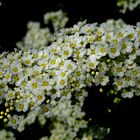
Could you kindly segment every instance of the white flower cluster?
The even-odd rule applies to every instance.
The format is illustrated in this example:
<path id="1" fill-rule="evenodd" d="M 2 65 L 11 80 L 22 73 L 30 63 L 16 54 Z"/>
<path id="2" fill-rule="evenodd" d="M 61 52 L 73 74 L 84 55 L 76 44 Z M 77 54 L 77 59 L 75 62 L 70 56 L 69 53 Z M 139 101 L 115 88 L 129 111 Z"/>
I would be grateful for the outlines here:
<path id="1" fill-rule="evenodd" d="M 68 19 L 65 13 L 61 10 L 60 10 L 56 12 L 50 12 L 44 15 L 44 20 L 45 24 L 49 24 L 47 23 L 51 22 L 54 29 L 54 31 L 56 31 L 62 28 L 64 28 L 68 20 Z"/>
<path id="2" fill-rule="evenodd" d="M 63 10 L 60 10 L 56 12 L 50 12 L 44 15 L 44 24 L 47 26 L 44 28 L 39 27 L 41 26 L 39 22 L 32 22 L 30 21 L 27 26 L 28 31 L 26 35 L 23 39 L 23 40 L 19 42 L 16 44 L 18 48 L 23 49 L 34 49 L 32 48 L 40 49 L 41 51 L 42 47 L 46 46 L 50 43 L 54 41 L 55 37 L 53 33 L 53 31 L 51 31 L 49 27 L 49 22 L 52 25 L 55 32 L 60 29 L 65 27 L 66 23 L 67 23 L 68 19 L 66 16 L 66 14 L 61 11 Z"/>
<path id="3" fill-rule="evenodd" d="M 137 23 L 137 26 L 133 26 L 127 25 L 121 21 L 117 21 L 119 25 L 110 20 L 108 22 L 98 25 L 97 23 L 87 24 L 86 21 L 79 23 L 70 28 L 63 28 L 60 30 L 55 32 L 55 35 L 49 34 L 46 38 L 46 34 L 50 32 L 48 30 L 40 28 L 38 23 L 28 23 L 29 31 L 21 44 L 20 49 L 17 49 L 13 52 L 3 52 L 0 56 L 0 103 L 2 107 L 0 114 L 0 118 L 7 122 L 9 126 L 19 131 L 23 131 L 26 124 L 31 125 L 35 120 L 37 116 L 43 126 L 45 123 L 44 117 L 52 118 L 55 117 L 57 121 L 52 121 L 55 129 L 51 130 L 53 140 L 57 133 L 57 139 L 58 139 L 58 135 L 63 139 L 70 136 L 75 137 L 80 128 L 86 127 L 86 121 L 82 120 L 84 114 L 80 109 L 84 102 L 84 98 L 86 95 L 85 88 L 88 86 L 95 86 L 103 87 L 108 85 L 124 98 L 128 97 L 131 98 L 134 94 L 139 95 L 140 93 L 140 49 L 140 23 Z M 75 107 L 70 104 L 73 101 L 73 97 L 76 101 Z M 47 45 L 50 41 L 49 37 L 52 37 L 54 41 L 49 45 Z M 58 24 L 53 27 L 61 27 Z M 80 115 L 81 120 L 77 121 Z M 47 21 L 50 16 L 46 16 Z"/>
<path id="4" fill-rule="evenodd" d="M 4 129 L 2 130 L 0 130 L 0 140 L 16 140 L 13 133 L 9 131 L 7 131 Z"/>
<path id="5" fill-rule="evenodd" d="M 53 113 L 53 115 L 51 119 L 51 127 L 50 131 L 51 133 L 50 137 L 46 136 L 43 137 L 39 140 L 68 140 L 66 139 L 71 140 L 91 140 L 98 139 L 103 140 L 105 135 L 107 135 L 108 134 L 110 129 L 108 127 L 108 129 L 101 127 L 97 126 L 89 129 L 87 126 L 88 122 L 89 121 L 85 121 L 83 117 L 84 117 L 85 113 L 83 112 L 82 111 L 82 107 L 84 102 L 84 98 L 89 94 L 87 92 L 83 90 L 83 91 L 79 93 L 82 95 L 80 99 L 77 97 L 76 104 L 72 105 L 70 100 L 65 100 L 65 101 L 60 99 L 59 102 L 58 102 L 54 100 L 51 103 L 52 108 L 51 109 Z M 78 138 L 78 134 L 82 128 L 83 130 L 84 128 L 84 134 L 81 134 L 80 139 Z M 80 94 L 78 93 L 80 92 L 76 93 L 74 94 Z"/>
<path id="6" fill-rule="evenodd" d="M 118 0 L 117 2 L 117 6 L 122 8 L 121 11 L 123 13 L 124 13 L 129 9 L 131 11 L 133 11 L 136 7 L 140 6 L 140 0 Z"/>
<path id="7" fill-rule="evenodd" d="M 53 116 L 51 118 L 51 130 L 50 128 L 51 135 L 50 137 L 46 136 L 46 137 L 41 138 L 41 140 L 43 139 L 48 140 L 66 140 L 64 139 L 72 140 L 76 137 L 80 129 L 86 128 L 87 126 L 87 120 L 86 122 L 83 118 L 85 114 L 86 113 L 82 112 L 83 101 L 85 97 L 86 95 L 87 97 L 87 92 L 83 90 L 84 91 L 78 92 L 74 94 L 78 94 L 80 93 L 82 96 L 80 100 L 77 97 L 76 104 L 74 105 L 72 105 L 70 100 L 64 100 L 60 99 L 59 102 L 52 100 L 51 103 L 50 103 Z"/>
<path id="8" fill-rule="evenodd" d="M 28 31 L 25 37 L 22 42 L 18 42 L 17 45 L 18 48 L 23 49 L 23 45 L 26 48 L 30 49 L 34 48 L 38 48 L 41 49 L 42 47 L 42 46 L 46 45 L 52 40 L 53 36 L 48 27 L 42 29 L 40 26 L 40 23 L 38 22 L 29 22 L 27 28 L 28 26 Z"/>
<path id="9" fill-rule="evenodd" d="M 84 133 L 82 138 L 80 139 L 83 140 L 105 140 L 106 139 L 105 136 L 110 133 L 110 128 L 106 128 L 97 126 L 93 126 L 95 127 L 90 128 L 90 130 Z"/>

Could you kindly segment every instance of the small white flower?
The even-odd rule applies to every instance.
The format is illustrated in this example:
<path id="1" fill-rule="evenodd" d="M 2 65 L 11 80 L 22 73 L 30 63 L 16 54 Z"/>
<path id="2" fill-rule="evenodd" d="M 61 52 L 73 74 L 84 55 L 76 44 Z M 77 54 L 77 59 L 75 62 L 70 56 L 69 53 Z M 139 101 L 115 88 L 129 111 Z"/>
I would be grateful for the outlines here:
<path id="1" fill-rule="evenodd" d="M 95 26 L 98 24 L 96 23 L 94 24 L 87 24 L 81 27 L 80 32 L 80 33 L 91 34 L 92 34 L 95 29 Z"/>
<path id="2" fill-rule="evenodd" d="M 74 72 L 74 77 L 79 80 L 85 80 L 85 75 L 83 71 L 82 73 L 82 70 L 80 68 L 78 69 Z"/>
<path id="3" fill-rule="evenodd" d="M 8 70 L 7 72 L 2 75 L 4 76 L 2 80 L 4 84 L 5 83 L 10 83 L 12 80 L 12 72 L 11 74 Z"/>
<path id="4" fill-rule="evenodd" d="M 9 89 L 7 93 L 5 95 L 5 99 L 8 100 L 6 101 L 11 100 L 15 98 L 15 92 L 14 91 Z"/>
<path id="5" fill-rule="evenodd" d="M 42 81 L 40 82 L 42 83 L 41 88 L 48 91 L 49 90 L 51 90 L 55 82 L 54 79 L 50 79 L 48 76 L 44 76 Z"/>
<path id="6" fill-rule="evenodd" d="M 135 92 L 135 90 L 131 89 L 133 90 L 128 91 L 124 90 L 123 91 L 121 94 L 122 97 L 125 98 L 132 98 Z"/>
<path id="7" fill-rule="evenodd" d="M 133 67 L 130 72 L 132 77 L 136 78 L 140 76 L 140 67 L 138 66 L 134 67 Z"/>
<path id="8" fill-rule="evenodd" d="M 116 38 L 119 38 L 120 40 L 125 38 L 127 34 L 126 35 L 125 28 L 122 28 L 118 30 L 116 34 Z"/>
<path id="9" fill-rule="evenodd" d="M 134 28 L 132 26 L 131 29 L 128 30 L 128 34 L 127 37 L 130 41 L 134 41 L 137 37 L 138 35 Z"/>
<path id="10" fill-rule="evenodd" d="M 41 92 L 35 95 L 35 97 L 37 102 L 35 103 L 39 105 L 45 100 L 45 96 L 43 92 Z"/>
<path id="11" fill-rule="evenodd" d="M 61 53 L 60 53 L 63 59 L 66 59 L 72 55 L 72 50 L 73 52 L 72 48 L 71 48 L 67 46 L 62 46 L 62 48 Z"/>
<path id="12" fill-rule="evenodd" d="M 24 100 L 29 103 L 31 100 L 31 99 L 33 96 L 30 92 L 26 90 L 26 92 L 25 90 L 22 96 L 23 100 Z"/>
<path id="13" fill-rule="evenodd" d="M 95 54 L 100 57 L 97 58 L 99 58 L 106 55 L 108 52 L 108 45 L 106 44 L 102 45 L 97 45 L 96 47 Z"/>
<path id="14" fill-rule="evenodd" d="M 56 72 L 56 76 L 61 79 L 61 78 L 65 78 L 63 79 L 67 78 L 68 74 L 66 71 L 62 70 L 57 70 Z"/>
<path id="15" fill-rule="evenodd" d="M 17 73 L 19 74 L 13 75 L 14 78 L 12 78 L 16 81 L 14 81 L 16 86 L 20 86 L 21 84 L 27 77 L 24 77 L 23 73 L 21 72 Z"/>
<path id="16" fill-rule="evenodd" d="M 73 53 L 73 57 L 78 59 L 80 57 L 84 57 L 84 56 L 86 53 L 86 49 L 84 48 L 80 48 L 82 49 L 74 49 Z"/>
<path id="17" fill-rule="evenodd" d="M 129 59 L 133 61 L 137 58 L 136 54 L 135 53 L 131 53 L 129 56 Z"/>
<path id="18" fill-rule="evenodd" d="M 13 115 L 15 116 L 10 117 L 8 123 L 8 125 L 12 127 L 14 129 L 16 129 L 18 126 L 20 122 L 20 117 L 16 115 Z"/>
<path id="19" fill-rule="evenodd" d="M 121 44 L 121 52 L 124 54 L 132 52 L 133 48 L 131 47 L 133 47 L 133 43 L 129 41 L 125 41 L 123 40 Z"/>
<path id="20" fill-rule="evenodd" d="M 90 44 L 93 43 L 96 37 L 96 35 L 92 34 L 91 35 L 87 35 L 87 42 L 86 46 L 89 42 Z"/>
<path id="21" fill-rule="evenodd" d="M 98 69 L 101 73 L 105 73 L 109 70 L 108 65 L 104 62 L 102 62 L 98 64 Z"/>
<path id="22" fill-rule="evenodd" d="M 22 71 L 21 65 L 20 62 L 16 61 L 14 61 L 10 66 L 12 73 L 15 74 L 20 73 L 18 72 Z"/>
<path id="23" fill-rule="evenodd" d="M 124 73 L 126 72 L 126 67 L 122 65 L 124 64 L 121 62 L 117 64 L 115 61 L 111 69 L 114 76 L 117 77 L 115 76 L 123 77 Z"/>
<path id="24" fill-rule="evenodd" d="M 120 55 L 120 51 L 121 49 L 119 45 L 112 45 L 110 46 L 109 47 L 109 56 L 110 58 L 114 58 Z"/>
<path id="25" fill-rule="evenodd" d="M 90 48 L 87 49 L 87 55 L 95 55 L 95 52 L 96 46 L 92 44 L 91 46 L 90 44 Z"/>
<path id="26" fill-rule="evenodd" d="M 37 62 L 38 64 L 41 68 L 42 69 L 46 69 L 44 70 L 48 69 L 48 59 L 44 58 L 43 60 L 43 58 L 41 59 Z"/>
<path id="27" fill-rule="evenodd" d="M 135 83 L 136 81 L 136 85 L 140 90 L 140 76 L 136 79 Z"/>
<path id="28" fill-rule="evenodd" d="M 49 52 L 53 55 L 58 54 L 60 53 L 61 49 L 62 48 L 58 47 L 56 43 L 52 43 L 50 48 L 49 46 L 48 48 Z"/>
<path id="29" fill-rule="evenodd" d="M 105 33 L 105 29 L 103 27 L 99 27 L 97 30 L 96 34 L 97 36 L 101 36 Z"/>
<path id="30" fill-rule="evenodd" d="M 31 67 L 27 67 L 26 70 L 25 68 L 23 72 L 24 76 L 25 78 L 26 76 L 26 78 L 33 75 L 33 68 Z"/>
<path id="31" fill-rule="evenodd" d="M 31 55 L 27 55 L 29 56 L 22 56 L 21 59 L 24 65 L 29 66 L 31 66 L 34 61 Z"/>
<path id="32" fill-rule="evenodd" d="M 52 69 L 50 68 L 54 68 L 58 67 L 60 62 L 61 62 L 61 58 L 53 56 L 52 56 L 49 61 L 49 68 Z"/>
<path id="33" fill-rule="evenodd" d="M 114 78 L 113 86 L 114 85 L 115 85 L 117 90 L 121 90 L 124 86 L 124 84 L 125 80 L 122 78 Z"/>
<path id="34" fill-rule="evenodd" d="M 106 41 L 111 42 L 109 41 L 113 39 L 113 37 L 114 33 L 112 32 L 108 32 L 104 35 L 106 35 Z"/>
<path id="35" fill-rule="evenodd" d="M 28 81 L 26 88 L 27 89 L 33 91 L 39 90 L 40 86 L 40 82 L 36 79 L 31 79 L 31 81 Z"/>
<path id="36" fill-rule="evenodd" d="M 31 110 L 35 110 L 37 105 L 36 102 L 37 102 L 35 97 L 34 96 L 30 98 L 32 99 L 29 100 L 29 104 L 27 101 L 28 105 L 28 108 Z"/>
<path id="37" fill-rule="evenodd" d="M 42 68 L 42 67 L 35 65 L 35 67 L 34 65 L 32 69 L 34 70 L 32 72 L 34 73 L 32 73 L 34 77 L 38 77 L 41 76 Z"/>
<path id="38" fill-rule="evenodd" d="M 137 47 L 140 45 L 140 35 L 135 39 L 134 44 L 134 46 Z"/>
<path id="39" fill-rule="evenodd" d="M 66 60 L 64 66 L 63 68 L 62 66 L 62 70 L 67 71 L 69 73 L 74 72 L 76 70 L 77 66 L 72 60 Z"/>
<path id="40" fill-rule="evenodd" d="M 109 83 L 109 77 L 104 75 L 105 74 L 102 73 L 95 75 L 94 79 L 95 77 L 95 84 L 96 86 L 100 85 L 104 86 L 107 85 L 108 81 Z"/>
<path id="41" fill-rule="evenodd" d="M 67 79 L 61 78 L 57 80 L 56 89 L 59 89 L 57 90 L 62 89 L 67 85 Z"/>
<path id="42" fill-rule="evenodd" d="M 23 112 L 21 111 L 26 112 L 28 109 L 28 102 L 26 102 L 26 100 L 21 99 L 15 104 L 15 108 L 17 112 Z"/>
<path id="43" fill-rule="evenodd" d="M 26 87 L 28 82 L 28 78 L 26 77 L 25 76 L 24 80 L 21 81 L 20 86 L 21 88 L 25 88 Z M 17 86 L 19 86 L 18 83 Z"/>
<path id="44" fill-rule="evenodd" d="M 86 61 L 86 65 L 88 69 L 95 69 L 98 64 L 98 61 L 96 59 L 96 55 L 90 55 L 88 59 Z"/>
<path id="45" fill-rule="evenodd" d="M 128 86 L 134 87 L 135 85 L 135 81 L 134 76 L 133 78 L 131 74 L 130 76 L 131 72 L 129 71 L 128 70 L 125 74 L 124 79 L 125 80 L 124 83 L 124 87 L 130 87 Z"/>
<path id="46" fill-rule="evenodd" d="M 4 70 L 9 70 L 10 62 L 10 60 L 6 58 L 2 60 L 2 63 L 1 68 Z"/>
<path id="47" fill-rule="evenodd" d="M 128 69 L 133 69 L 131 68 L 136 67 L 136 63 L 134 63 L 134 61 L 130 59 L 125 59 L 127 60 L 124 60 L 125 67 Z"/>

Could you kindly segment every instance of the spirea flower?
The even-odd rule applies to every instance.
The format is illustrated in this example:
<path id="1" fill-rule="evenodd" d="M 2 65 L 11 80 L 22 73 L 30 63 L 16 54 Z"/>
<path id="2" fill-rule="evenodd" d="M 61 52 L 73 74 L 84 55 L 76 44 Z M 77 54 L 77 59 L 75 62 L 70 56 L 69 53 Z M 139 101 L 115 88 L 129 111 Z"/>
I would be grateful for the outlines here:
<path id="1" fill-rule="evenodd" d="M 6 104 L 7 109 L 11 108 L 11 116 L 8 120 L 8 125 L 15 129 L 24 130 L 24 125 L 33 123 L 38 116 L 46 117 L 52 120 L 56 117 L 55 121 L 53 123 L 52 138 L 56 139 L 56 136 L 65 139 L 74 139 L 79 130 L 87 127 L 87 121 L 83 120 L 84 114 L 81 109 L 84 103 L 84 98 L 89 94 L 85 91 L 87 86 L 97 86 L 102 87 L 109 86 L 113 88 L 116 94 L 121 94 L 122 97 L 127 98 L 131 98 L 136 94 L 137 96 L 140 89 L 139 54 L 140 50 L 139 45 L 140 44 L 139 37 L 140 28 L 138 24 L 135 26 L 128 26 L 121 21 L 117 22 L 107 22 L 100 24 L 95 23 L 91 24 L 87 24 L 86 21 L 80 22 L 70 28 L 65 28 L 58 30 L 63 27 L 61 23 L 64 25 L 68 19 L 63 17 L 60 10 L 55 16 L 53 13 L 44 16 L 46 25 L 50 19 L 53 23 L 55 31 L 54 35 L 49 31 L 48 27 L 44 28 L 41 28 L 39 23 L 30 22 L 28 25 L 28 31 L 25 38 L 17 45 L 19 49 L 16 49 L 12 52 L 5 52 L 0 55 L 0 104 Z M 71 105 L 74 98 L 75 100 L 75 105 Z M 58 18 L 60 21 L 55 22 Z M 23 114 L 23 116 L 19 114 Z"/>

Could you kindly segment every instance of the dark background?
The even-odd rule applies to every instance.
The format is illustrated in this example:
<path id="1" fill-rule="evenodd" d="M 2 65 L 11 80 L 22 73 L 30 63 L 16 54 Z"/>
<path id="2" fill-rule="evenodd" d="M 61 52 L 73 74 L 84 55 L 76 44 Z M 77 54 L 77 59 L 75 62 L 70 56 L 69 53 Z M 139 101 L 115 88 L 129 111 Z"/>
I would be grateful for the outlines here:
<path id="1" fill-rule="evenodd" d="M 7 51 L 12 51 L 15 46 L 15 43 L 20 40 L 25 36 L 27 30 L 26 26 L 28 21 L 39 21 L 43 24 L 43 15 L 47 12 L 51 11 L 55 11 L 61 9 L 66 12 L 69 19 L 68 26 L 71 26 L 81 20 L 87 19 L 88 23 L 96 22 L 100 23 L 104 22 L 108 19 L 117 19 L 122 18 L 126 23 L 135 25 L 139 21 L 140 17 L 140 10 L 137 9 L 132 12 L 128 12 L 124 15 L 118 12 L 120 10 L 116 6 L 116 0 L 63 0 L 7 0 L 3 0 L 0 9 L 0 52 Z M 94 125 L 98 124 L 102 126 L 111 128 L 111 132 L 110 139 L 113 140 L 139 140 L 140 138 L 139 132 L 140 122 L 140 117 L 139 113 L 140 109 L 140 97 L 135 97 L 131 99 L 124 99 L 116 106 L 112 106 L 112 98 L 107 97 L 104 92 L 103 94 L 96 92 L 92 87 L 89 91 L 89 97 L 86 98 L 84 109 L 87 114 L 86 118 L 92 117 L 94 121 L 91 121 L 90 125 Z M 28 132 L 20 134 L 25 138 L 30 133 L 30 139 L 35 140 L 29 130 Z M 106 108 L 111 108 L 113 112 L 109 113 L 107 112 Z M 36 132 L 40 129 L 34 126 Z M 44 133 L 45 136 L 45 130 Z"/>

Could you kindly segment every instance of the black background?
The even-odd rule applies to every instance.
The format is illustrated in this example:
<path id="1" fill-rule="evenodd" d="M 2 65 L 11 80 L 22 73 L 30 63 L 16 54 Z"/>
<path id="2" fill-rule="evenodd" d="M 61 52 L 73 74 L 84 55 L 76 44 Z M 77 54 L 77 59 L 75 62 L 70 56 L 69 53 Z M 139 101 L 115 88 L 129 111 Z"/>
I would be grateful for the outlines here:
<path id="1" fill-rule="evenodd" d="M 135 25 L 139 21 L 140 17 L 140 10 L 137 9 L 132 12 L 128 12 L 124 15 L 118 12 L 120 10 L 116 6 L 116 0 L 64 0 L 66 1 L 58 0 L 2 0 L 3 5 L 0 8 L 0 51 L 12 51 L 15 46 L 15 43 L 20 40 L 25 36 L 27 30 L 26 26 L 28 21 L 39 21 L 43 24 L 43 15 L 47 12 L 51 11 L 55 11 L 61 9 L 66 12 L 69 19 L 68 26 L 71 26 L 81 20 L 87 19 L 88 23 L 96 22 L 100 23 L 104 22 L 108 19 L 117 19 L 122 18 L 126 23 Z M 86 98 L 84 109 L 87 114 L 86 118 L 92 117 L 93 119 L 90 125 L 99 124 L 106 127 L 111 127 L 111 131 L 110 140 L 139 140 L 140 138 L 139 132 L 140 122 L 140 117 L 139 113 L 140 109 L 140 97 L 135 97 L 132 99 L 123 99 L 116 107 L 112 106 L 112 99 L 107 97 L 106 97 L 105 93 L 98 93 L 93 89 L 89 89 L 89 97 Z M 17 135 L 18 139 L 24 138 L 32 140 L 36 140 L 35 136 L 33 136 L 33 132 L 28 129 L 29 131 L 25 133 L 25 132 L 18 136 Z M 112 112 L 110 113 L 107 112 L 106 108 L 112 108 Z M 35 132 L 39 131 L 39 128 L 32 126 L 35 128 Z M 41 129 L 40 135 L 44 132 Z M 45 136 L 45 130 L 44 133 Z"/>

